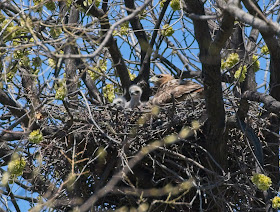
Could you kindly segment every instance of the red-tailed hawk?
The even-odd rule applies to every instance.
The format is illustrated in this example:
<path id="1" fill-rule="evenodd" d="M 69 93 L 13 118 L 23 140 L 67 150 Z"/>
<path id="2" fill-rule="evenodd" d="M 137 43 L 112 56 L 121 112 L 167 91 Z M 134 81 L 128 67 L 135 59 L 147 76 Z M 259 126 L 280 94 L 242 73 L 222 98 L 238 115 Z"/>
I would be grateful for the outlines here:
<path id="1" fill-rule="evenodd" d="M 203 88 L 198 84 L 192 81 L 188 80 L 183 81 L 183 80 L 178 79 L 174 79 L 171 75 L 167 74 L 162 74 L 154 76 L 149 80 L 154 83 L 157 88 L 157 90 L 152 100 L 152 104 L 160 105 L 174 101 L 182 101 L 186 99 L 194 99 L 203 98 Z"/>
<path id="2" fill-rule="evenodd" d="M 126 101 L 124 97 L 118 97 L 114 99 L 112 103 L 112 106 L 120 110 L 125 108 Z"/>
<path id="3" fill-rule="evenodd" d="M 137 107 L 141 105 L 141 103 L 140 99 L 142 94 L 142 90 L 139 86 L 135 85 L 132 85 L 131 87 L 130 85 L 129 92 L 131 98 L 130 101 L 126 103 L 125 107 L 127 108 L 131 108 L 132 109 Z"/>

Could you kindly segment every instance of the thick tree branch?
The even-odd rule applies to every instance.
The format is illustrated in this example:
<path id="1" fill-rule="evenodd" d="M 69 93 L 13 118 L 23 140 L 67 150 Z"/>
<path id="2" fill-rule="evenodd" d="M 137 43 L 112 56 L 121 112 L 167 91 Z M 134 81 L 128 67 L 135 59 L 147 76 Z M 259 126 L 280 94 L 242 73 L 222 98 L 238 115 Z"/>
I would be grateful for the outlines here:
<path id="1" fill-rule="evenodd" d="M 226 161 L 226 154 L 220 154 L 220 152 L 226 152 L 225 131 L 225 114 L 221 84 L 222 80 L 220 69 L 221 67 L 221 60 L 220 51 L 231 34 L 234 20 L 230 14 L 226 13 L 225 12 L 220 30 L 214 41 L 211 40 L 210 29 L 206 20 L 193 19 L 195 35 L 199 45 L 200 53 L 199 57 L 202 64 L 202 70 L 204 85 L 204 91 L 206 103 L 206 107 L 208 118 L 208 143 L 207 148 L 212 155 L 216 155 L 216 159 L 224 168 L 227 166 Z M 184 7 L 185 11 L 199 15 L 205 15 L 204 6 L 202 1 L 185 1 L 186 7 Z"/>
<path id="2" fill-rule="evenodd" d="M 137 15 L 130 19 L 130 23 L 134 31 L 134 33 L 138 40 L 139 44 L 141 48 L 141 68 L 139 72 L 139 76 L 135 79 L 134 83 L 137 83 L 143 80 L 143 92 L 142 97 L 141 97 L 143 101 L 147 101 L 149 99 L 150 93 L 150 89 L 148 81 L 149 80 L 150 72 L 150 57 L 148 57 L 145 61 L 145 55 L 146 57 L 148 50 L 149 52 L 149 41 L 145 31 L 144 30 L 138 15 Z M 127 8 L 127 12 L 129 16 L 135 9 L 135 5 L 134 0 L 125 0 L 125 5 Z"/>
<path id="3" fill-rule="evenodd" d="M 194 28 L 195 28 L 194 34 L 199 46 L 200 52 L 199 56 L 202 63 L 206 62 L 205 60 L 206 55 L 208 55 L 208 51 L 211 41 L 211 37 L 207 20 L 195 19 L 193 19 Z M 185 2 L 184 11 L 188 13 L 193 13 L 197 15 L 205 15 L 204 7 L 202 2 L 193 0 L 189 1 L 185 0 L 184 4 Z"/>
<path id="4" fill-rule="evenodd" d="M 263 95 L 261 99 L 269 101 L 264 104 L 271 110 L 276 103 L 277 106 L 276 100 L 280 102 L 280 91 L 279 93 L 280 85 L 280 74 L 279 70 L 280 62 L 280 53 L 279 38 L 274 35 L 279 35 L 279 23 L 274 23 L 270 20 L 264 15 L 256 1 L 248 0 L 243 0 L 244 5 L 248 10 L 251 15 L 260 17 L 272 30 L 267 30 L 259 29 L 268 47 L 270 54 L 270 79 L 269 83 L 270 89 L 270 93 L 271 97 L 266 96 L 266 99 Z M 276 190 L 278 186 L 279 187 L 278 183 L 280 178 L 279 169 L 279 159 L 274 156 L 279 154 L 279 146 L 272 146 L 270 150 L 274 152 L 274 155 L 269 153 L 268 155 L 265 150 L 265 162 L 272 164 L 273 165 L 267 168 L 267 169 L 270 174 L 272 181 L 277 183 Z M 279 132 L 279 118 L 276 118 L 270 117 L 269 125 L 266 127 L 277 135 Z M 264 133 L 265 139 L 268 144 L 275 143 L 279 143 L 279 138 L 270 133 Z M 271 192 L 264 194 L 266 201 L 266 211 L 272 211 L 271 207 L 271 203 L 270 199 L 274 196 Z M 279 117 L 279 113 L 276 113 L 278 111 L 274 111 L 278 116 Z M 278 34 L 276 33 L 278 28 Z"/>
<path id="5" fill-rule="evenodd" d="M 264 30 L 260 29 L 260 31 L 267 45 L 270 52 L 270 92 L 271 96 L 275 98 L 279 101 L 280 101 L 280 91 L 279 93 L 280 85 L 280 74 L 279 70 L 280 60 L 280 47 L 279 42 L 275 36 L 275 33 L 271 33 L 271 31 Z M 248 10 L 252 15 L 261 17 L 264 22 L 266 23 L 268 22 L 267 26 L 270 26 L 272 22 L 271 20 L 267 20 L 263 13 L 262 13 L 261 9 L 257 3 L 250 0 L 244 0 L 243 2 L 246 7 Z M 277 23 L 272 23 L 275 24 Z"/>
<path id="6" fill-rule="evenodd" d="M 12 99 L 1 89 L 0 90 L 0 103 L 3 105 L 7 106 L 12 113 L 14 115 L 20 118 L 20 117 L 25 116 L 21 121 L 22 122 L 27 126 L 29 118 L 26 116 L 26 111 L 24 109 L 23 110 L 19 104 L 18 104 Z"/>
<path id="7" fill-rule="evenodd" d="M 221 50 L 224 46 L 226 42 L 231 35 L 233 30 L 234 24 L 234 17 L 228 13 L 224 11 L 224 15 L 222 21 L 221 26 L 214 40 L 211 44 L 209 50 L 210 54 L 213 55 L 220 54 Z"/>
<path id="8" fill-rule="evenodd" d="M 127 68 L 119 48 L 118 48 L 116 40 L 113 38 L 112 33 L 113 29 L 110 25 L 108 19 L 109 21 L 108 15 L 105 13 L 106 11 L 101 10 L 96 7 L 94 3 L 90 6 L 90 9 L 83 6 L 83 0 L 78 0 L 77 3 L 85 9 L 89 11 L 87 12 L 93 16 L 93 17 L 97 17 L 99 19 L 103 35 L 105 36 L 106 34 L 105 40 L 108 35 L 109 37 L 108 42 L 106 42 L 106 47 L 107 47 L 109 51 L 115 67 L 117 71 L 117 75 L 120 77 L 122 88 L 128 93 L 129 86 L 131 85 L 131 82 Z"/>
<path id="9" fill-rule="evenodd" d="M 97 101 L 97 102 L 95 103 L 100 104 L 103 102 L 100 96 L 98 95 L 100 94 L 94 82 L 86 71 L 83 71 L 82 76 L 83 77 L 81 77 L 83 81 L 88 89 L 88 94 L 89 92 L 90 97 Z"/>
<path id="10" fill-rule="evenodd" d="M 66 83 L 66 85 L 69 96 L 69 100 L 72 101 L 76 101 L 78 96 L 76 95 L 78 94 L 73 95 L 74 92 L 77 91 L 78 84 L 77 75 L 77 59 L 73 59 L 69 58 L 65 60 Z M 65 48 L 64 53 L 64 54 L 69 55 L 77 53 L 76 46 L 76 42 L 75 37 L 71 34 L 73 33 L 71 28 L 67 29 L 69 34 L 69 38 L 67 39 Z M 75 7 L 71 7 L 69 17 L 68 24 L 70 27 L 74 27 L 78 22 L 79 18 L 79 12 Z M 70 101 L 69 107 L 70 106 L 75 107 Z"/>
<path id="11" fill-rule="evenodd" d="M 144 29 L 141 23 L 138 15 L 137 15 L 130 19 L 130 23 L 134 32 L 134 33 L 138 40 L 141 48 L 141 64 L 142 64 L 147 51 L 148 46 L 149 42 L 148 38 Z M 134 0 L 125 0 L 125 5 L 127 8 L 127 13 L 130 14 L 136 9 Z M 148 65 L 148 72 L 149 70 L 149 63 Z"/>
<path id="12" fill-rule="evenodd" d="M 35 112 L 34 109 L 40 105 L 40 101 L 38 97 L 38 94 L 37 89 L 35 83 L 36 82 L 34 77 L 27 69 L 19 67 L 20 72 L 21 70 L 22 76 L 22 86 L 24 87 L 26 95 L 28 100 L 31 104 L 31 109 L 32 107 L 33 112 Z"/>
<path id="13" fill-rule="evenodd" d="M 280 35 L 280 25 L 276 23 L 269 21 L 265 21 L 246 12 L 244 11 L 234 4 L 230 3 L 228 3 L 227 6 L 224 7 L 224 11 L 225 10 L 238 19 L 243 22 L 248 24 L 254 28 L 258 29 L 261 31 L 268 32 L 272 33 L 276 35 Z"/>
<path id="14" fill-rule="evenodd" d="M 13 204 L 17 212 L 20 212 L 21 211 L 14 195 L 11 189 L 10 188 L 9 184 L 7 184 L 6 187 L 7 192 L 10 197 Z"/>
<path id="15" fill-rule="evenodd" d="M 259 103 L 264 103 L 265 108 L 271 112 L 276 113 L 274 114 L 280 115 L 280 102 L 276 100 L 276 99 L 271 96 L 267 94 L 260 93 L 256 91 L 246 91 L 242 94 L 242 98 L 252 101 L 261 102 Z"/>
<path id="16" fill-rule="evenodd" d="M 155 25 L 152 37 L 150 42 L 144 59 L 140 69 L 139 72 L 139 74 L 134 81 L 136 83 L 140 82 L 140 84 L 142 80 L 144 80 L 143 90 L 144 91 L 142 95 L 142 100 L 147 101 L 149 98 L 151 90 L 150 90 L 148 81 L 149 77 L 149 68 L 147 66 L 150 62 L 150 58 L 152 53 L 153 47 L 155 43 L 159 28 L 162 21 L 165 13 L 169 4 L 170 0 L 166 0 L 162 9 L 161 10 L 159 17 Z M 128 94 L 129 93 L 125 94 L 128 95 Z"/>

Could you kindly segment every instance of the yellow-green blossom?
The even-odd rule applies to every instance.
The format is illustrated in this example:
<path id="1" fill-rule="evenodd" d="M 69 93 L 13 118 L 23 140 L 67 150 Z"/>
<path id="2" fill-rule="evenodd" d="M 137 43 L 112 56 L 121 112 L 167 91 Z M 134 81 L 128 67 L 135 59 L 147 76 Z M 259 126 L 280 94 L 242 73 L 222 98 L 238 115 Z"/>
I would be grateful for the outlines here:
<path id="1" fill-rule="evenodd" d="M 30 61 L 28 57 L 26 56 L 25 56 L 21 58 L 19 62 L 20 67 L 21 66 L 28 67 L 30 63 Z"/>
<path id="2" fill-rule="evenodd" d="M 66 0 L 66 6 L 69 8 L 71 5 L 73 0 Z"/>
<path id="3" fill-rule="evenodd" d="M 103 86 L 103 90 L 104 96 L 107 100 L 108 99 L 109 102 L 113 102 L 113 100 L 115 97 L 114 91 L 114 87 L 113 84 L 107 84 L 104 88 Z"/>
<path id="4" fill-rule="evenodd" d="M 16 52 L 15 50 L 13 54 L 15 59 L 20 59 L 24 56 L 26 55 L 23 50 L 16 50 Z"/>
<path id="5" fill-rule="evenodd" d="M 83 3 L 84 6 L 87 7 L 91 5 L 92 5 L 93 1 L 94 0 L 84 0 Z M 99 7 L 101 0 L 95 0 L 95 6 L 98 7 Z"/>
<path id="6" fill-rule="evenodd" d="M 269 189 L 269 188 L 272 184 L 271 178 L 270 178 L 263 174 L 254 174 L 251 179 L 251 180 L 258 188 L 259 189 L 263 191 L 265 191 Z"/>
<path id="7" fill-rule="evenodd" d="M 30 52 L 28 51 L 18 50 L 13 52 L 15 53 L 13 54 L 15 59 L 19 60 L 19 65 L 27 67 L 28 65 L 29 67 L 30 61 L 28 55 Z"/>
<path id="8" fill-rule="evenodd" d="M 99 63 L 99 67 L 104 73 L 107 69 L 107 60 L 103 59 L 101 60 L 99 60 L 98 65 Z"/>
<path id="9" fill-rule="evenodd" d="M 120 33 L 123 37 L 123 35 L 127 35 L 129 31 L 129 22 L 126 22 L 120 25 Z"/>
<path id="10" fill-rule="evenodd" d="M 36 57 L 32 59 L 32 65 L 35 67 L 40 67 L 42 63 L 42 61 L 40 57 Z"/>
<path id="11" fill-rule="evenodd" d="M 7 185 L 9 181 L 10 175 L 10 173 L 8 172 L 4 172 L 2 176 L 1 182 L 3 185 Z"/>
<path id="12" fill-rule="evenodd" d="M 60 100 L 64 100 L 65 96 L 66 98 L 67 90 L 66 83 L 63 83 L 63 84 L 59 86 L 56 90 L 55 99 Z"/>
<path id="13" fill-rule="evenodd" d="M 53 11 L 55 10 L 56 6 L 54 1 L 52 0 L 47 1 L 45 4 L 44 4 L 48 10 Z"/>
<path id="14" fill-rule="evenodd" d="M 166 0 L 162 0 L 161 2 L 160 0 L 160 8 L 162 8 L 163 7 L 165 2 L 166 2 Z"/>
<path id="15" fill-rule="evenodd" d="M 53 58 L 49 58 L 48 61 L 48 65 L 52 68 L 54 69 L 56 66 L 56 62 Z"/>
<path id="16" fill-rule="evenodd" d="M 279 208 L 280 208 L 280 197 L 276 196 L 272 199 L 272 207 L 276 209 Z"/>
<path id="17" fill-rule="evenodd" d="M 6 19 L 4 15 L 0 12 L 0 24 L 2 24 L 5 19 Z"/>
<path id="18" fill-rule="evenodd" d="M 14 24 L 10 19 L 5 19 L 0 26 L 0 30 L 3 30 L 1 29 L 5 28 L 5 30 L 2 35 L 4 39 L 11 40 L 15 37 L 20 35 L 21 34 L 21 30 L 19 30 L 19 26 L 15 25 Z"/>
<path id="19" fill-rule="evenodd" d="M 261 53 L 265 55 L 268 55 L 269 54 L 269 50 L 267 46 L 268 45 L 264 45 L 261 49 Z"/>
<path id="20" fill-rule="evenodd" d="M 100 6 L 101 0 L 95 0 L 95 6 L 98 7 Z"/>
<path id="21" fill-rule="evenodd" d="M 222 59 L 221 62 L 221 68 L 222 70 L 226 69 L 226 64 L 225 60 Z"/>
<path id="22" fill-rule="evenodd" d="M 252 67 L 255 73 L 256 72 L 260 69 L 260 63 L 258 59 L 258 56 L 257 55 L 253 55 L 252 58 L 252 63 L 253 61 Z"/>
<path id="23" fill-rule="evenodd" d="M 130 77 L 131 82 L 132 81 L 136 78 L 136 74 L 132 74 L 129 70 L 128 72 Z"/>
<path id="24" fill-rule="evenodd" d="M 14 154 L 12 157 L 11 161 L 8 164 L 8 170 L 11 175 L 17 176 L 21 176 L 23 173 L 23 171 L 26 165 L 26 163 L 25 159 L 17 154 Z"/>
<path id="25" fill-rule="evenodd" d="M 243 67 L 239 67 L 239 69 L 235 72 L 234 77 L 234 78 L 240 82 L 243 82 L 245 80 L 247 71 L 247 66 L 241 66 Z"/>
<path id="26" fill-rule="evenodd" d="M 84 0 L 83 3 L 84 6 L 87 7 L 91 5 L 92 4 L 92 0 Z"/>
<path id="27" fill-rule="evenodd" d="M 11 63 L 9 67 L 10 69 L 8 73 L 6 73 L 7 82 L 12 82 L 12 81 L 14 77 L 17 72 L 17 66 L 13 63 Z"/>
<path id="28" fill-rule="evenodd" d="M 146 18 L 147 14 L 147 12 L 144 8 L 144 10 L 141 10 L 140 14 L 139 12 L 139 19 L 141 20 L 145 18 Z"/>
<path id="29" fill-rule="evenodd" d="M 59 37 L 62 32 L 62 29 L 59 27 L 52 27 L 50 30 L 50 35 L 54 38 L 55 38 Z"/>
<path id="30" fill-rule="evenodd" d="M 174 29 L 170 26 L 168 25 L 170 24 L 165 24 L 162 28 L 161 32 L 163 36 L 170 36 L 174 33 Z"/>
<path id="31" fill-rule="evenodd" d="M 171 0 L 170 5 L 174 12 L 175 11 L 180 10 L 180 0 Z"/>
<path id="32" fill-rule="evenodd" d="M 41 12 L 42 11 L 42 7 L 43 5 L 42 4 L 44 0 L 33 0 L 35 6 L 37 6 L 35 9 L 36 12 Z"/>
<path id="33" fill-rule="evenodd" d="M 39 129 L 37 130 L 32 131 L 29 135 L 28 140 L 33 143 L 38 144 L 43 140 L 43 135 L 42 133 Z"/>
<path id="34" fill-rule="evenodd" d="M 231 53 L 227 58 L 225 62 L 222 61 L 222 69 L 229 68 L 231 68 L 239 62 L 239 55 L 236 53 Z"/>
<path id="35" fill-rule="evenodd" d="M 112 34 L 114 36 L 118 35 L 119 34 L 117 30 L 114 30 Z"/>
<path id="36" fill-rule="evenodd" d="M 88 72 L 92 80 L 94 81 L 99 78 L 102 74 L 106 72 L 107 68 L 107 60 L 103 59 L 102 59 L 100 60 L 99 60 L 97 64 L 98 64 L 97 66 L 92 69 L 95 71 L 88 70 Z"/>
<path id="37" fill-rule="evenodd" d="M 34 5 L 37 5 L 42 3 L 44 1 L 42 0 L 33 0 Z"/>

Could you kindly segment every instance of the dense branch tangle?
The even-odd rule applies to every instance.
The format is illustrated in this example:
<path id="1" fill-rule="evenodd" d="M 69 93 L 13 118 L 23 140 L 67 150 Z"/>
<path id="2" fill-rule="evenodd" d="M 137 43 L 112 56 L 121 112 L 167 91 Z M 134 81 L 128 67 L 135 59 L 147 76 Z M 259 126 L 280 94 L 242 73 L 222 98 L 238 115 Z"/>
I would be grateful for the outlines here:
<path id="1" fill-rule="evenodd" d="M 137 207 L 153 211 L 171 210 L 216 211 L 237 210 L 242 211 L 271 210 L 271 200 L 276 194 L 279 175 L 278 167 L 279 93 L 279 24 L 275 21 L 279 10 L 278 1 L 269 1 L 263 9 L 253 1 L 229 1 L 227 5 L 219 1 L 136 1 L 132 0 L 116 1 L 66 0 L 56 1 L 48 0 L 20 1 L 4 1 L 0 1 L 0 66 L 1 74 L 0 105 L 0 137 L 1 175 L 8 173 L 6 165 L 18 162 L 18 176 L 10 176 L 10 182 L 1 191 L 11 204 L 7 206 L 3 197 L 0 207 L 13 208 L 18 211 L 23 199 L 33 206 L 38 203 L 34 211 L 49 207 L 63 211 L 77 207 L 86 212 L 94 202 L 96 207 L 128 208 Z M 169 73 L 178 78 L 194 78 L 204 86 L 205 100 L 176 102 L 162 106 L 158 114 L 149 107 L 142 109 L 119 111 L 109 105 L 115 96 L 124 95 L 129 100 L 128 89 L 131 84 L 139 83 L 144 92 L 141 100 L 148 100 L 152 94 L 148 80 L 150 76 L 159 73 Z M 267 195 L 261 196 L 250 178 L 256 172 L 271 176 L 273 183 Z M 17 190 L 13 185 L 31 191 L 37 198 L 17 195 Z M 260 78 L 264 72 L 260 85 L 265 89 L 270 85 L 268 94 L 256 89 L 255 74 Z M 187 137 L 179 137 L 182 132 L 188 132 Z M 270 70 L 270 80 L 265 78 Z M 242 7 L 247 7 L 248 14 Z M 270 61 L 270 69 L 266 63 Z"/>

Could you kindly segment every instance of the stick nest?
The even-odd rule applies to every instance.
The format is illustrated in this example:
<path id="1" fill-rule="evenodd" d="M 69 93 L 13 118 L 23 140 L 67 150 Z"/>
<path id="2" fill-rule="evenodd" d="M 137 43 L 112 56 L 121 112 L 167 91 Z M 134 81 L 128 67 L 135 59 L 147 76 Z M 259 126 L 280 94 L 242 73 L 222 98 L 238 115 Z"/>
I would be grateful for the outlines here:
<path id="1" fill-rule="evenodd" d="M 56 185 L 65 182 L 66 188 L 61 198 L 79 197 L 84 201 L 101 189 L 120 172 L 126 168 L 132 159 L 137 160 L 136 166 L 130 167 L 128 172 L 123 171 L 122 178 L 118 179 L 115 187 L 103 198 L 99 199 L 97 205 L 104 207 L 119 208 L 123 206 L 130 208 L 137 207 L 143 203 L 148 204 L 152 209 L 160 211 L 166 207 L 171 211 L 176 211 L 190 209 L 197 211 L 202 209 L 206 211 L 214 205 L 223 205 L 234 210 L 243 211 L 249 211 L 253 208 L 264 208 L 263 204 L 256 199 L 255 195 L 258 191 L 250 179 L 255 168 L 254 146 L 249 142 L 244 132 L 233 124 L 228 124 L 227 130 L 227 153 L 229 170 L 223 168 L 214 160 L 215 156 L 206 151 L 207 143 L 206 128 L 207 116 L 204 99 L 195 102 L 191 101 L 167 104 L 158 108 L 145 108 L 130 110 L 119 110 L 109 105 L 96 107 L 79 106 L 79 108 L 65 110 L 65 106 L 54 106 L 46 109 L 48 116 L 40 121 L 41 129 L 46 135 L 44 140 L 39 146 L 38 151 L 42 156 L 44 164 L 41 168 L 42 177 L 58 179 Z M 271 152 L 269 147 L 264 141 L 264 134 L 269 118 L 261 118 L 259 105 L 252 103 L 246 122 L 250 125 L 257 136 L 267 154 Z M 145 147 L 149 148 L 156 141 L 160 142 L 159 147 L 142 154 L 143 158 L 138 156 Z M 226 106 L 227 118 L 235 115 L 234 107 Z M 183 129 L 188 129 L 188 135 L 184 138 L 177 137 Z M 191 179 L 193 180 L 189 188 L 181 189 L 181 185 Z M 165 142 L 169 135 L 175 135 L 175 142 Z M 75 176 L 75 182 L 68 183 L 70 174 Z M 62 205 L 61 210 L 73 205 Z M 164 188 L 171 186 L 174 190 L 169 191 Z"/>

